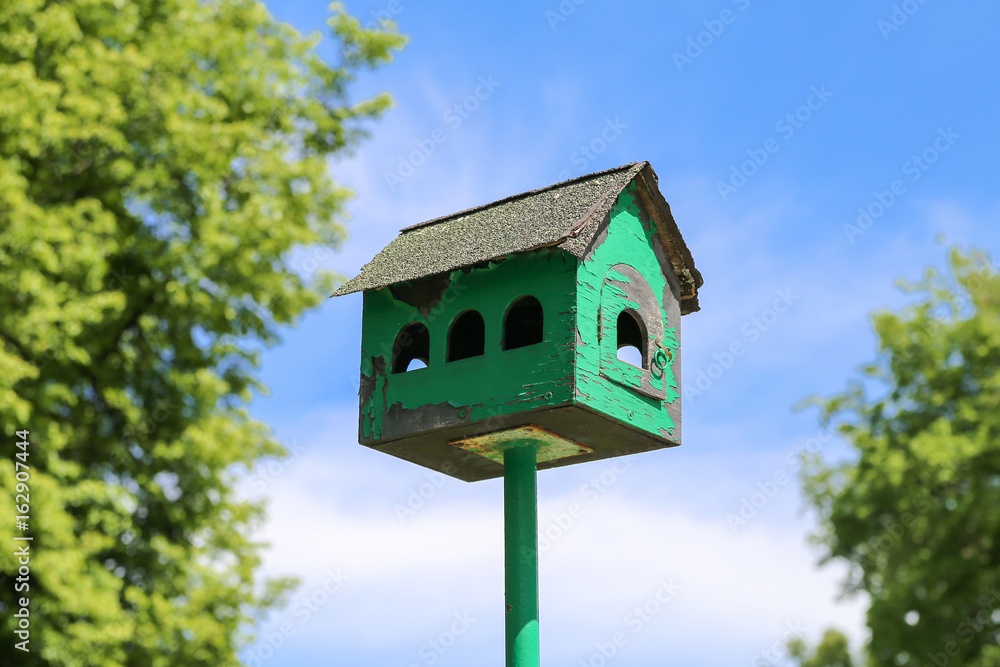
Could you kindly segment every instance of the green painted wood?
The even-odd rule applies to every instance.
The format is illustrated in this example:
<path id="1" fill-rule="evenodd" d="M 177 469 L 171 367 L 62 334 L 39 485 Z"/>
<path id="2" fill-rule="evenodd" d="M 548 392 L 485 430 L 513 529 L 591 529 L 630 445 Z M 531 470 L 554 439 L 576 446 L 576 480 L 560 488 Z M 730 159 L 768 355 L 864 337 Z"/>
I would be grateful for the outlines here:
<path id="1" fill-rule="evenodd" d="M 581 263 L 577 272 L 577 303 L 579 342 L 576 358 L 575 401 L 631 426 L 672 441 L 679 440 L 680 397 L 678 391 L 680 309 L 675 306 L 678 299 L 657 255 L 657 247 L 661 248 L 655 224 L 641 209 L 637 200 L 636 186 L 634 182 L 620 196 L 611 211 L 606 236 L 591 254 Z M 645 281 L 660 302 L 657 315 L 662 318 L 662 344 L 674 356 L 663 371 L 662 387 L 665 391 L 665 399 L 648 396 L 634 389 L 639 382 L 640 370 L 617 358 L 617 317 L 623 309 L 636 309 L 639 305 L 614 286 L 631 280 L 613 267 L 623 263 L 635 269 Z M 648 341 L 651 351 L 658 347 L 651 336 Z M 676 313 L 672 320 L 668 315 L 668 308 Z"/>
<path id="2" fill-rule="evenodd" d="M 536 454 L 539 444 L 530 439 L 509 444 L 504 452 L 505 592 L 506 605 L 505 624 L 505 651 L 507 667 L 538 667 L 540 662 L 538 606 L 537 489 Z"/>
<path id="3" fill-rule="evenodd" d="M 681 443 L 680 352 L 681 288 L 656 224 L 664 224 L 661 210 L 655 220 L 648 215 L 648 192 L 637 178 L 619 195 L 603 221 L 595 224 L 592 243 L 582 260 L 556 247 L 539 248 L 416 281 L 368 291 L 364 293 L 359 439 L 360 443 L 467 481 L 502 476 L 502 466 L 453 445 L 461 440 L 533 423 L 594 450 L 590 454 L 537 465 L 542 468 L 675 446 Z M 543 341 L 525 348 L 502 350 L 503 318 L 513 301 L 528 294 L 538 299 L 544 311 Z M 431 343 L 428 368 L 402 373 L 390 373 L 396 333 L 412 322 L 426 326 Z M 446 362 L 449 327 L 470 308 L 481 314 L 485 333 L 484 355 Z M 645 334 L 643 369 L 617 359 L 617 321 L 623 310 L 636 313 Z"/>
<path id="4" fill-rule="evenodd" d="M 389 288 L 364 293 L 362 336 L 362 395 L 360 437 L 365 444 L 428 428 L 438 428 L 472 420 L 491 419 L 501 424 L 504 416 L 542 407 L 570 403 L 573 395 L 573 369 L 575 350 L 575 258 L 561 250 L 549 248 L 520 254 L 479 267 L 454 271 L 438 303 L 427 312 L 395 298 Z M 539 299 L 544 311 L 544 338 L 541 344 L 510 350 L 501 350 L 503 317 L 511 303 L 526 294 Z M 397 374 L 388 374 L 388 370 L 397 333 L 410 322 L 421 322 L 429 329 L 431 344 L 428 368 Z M 483 316 L 486 331 L 484 355 L 446 363 L 446 343 L 450 326 L 457 316 L 471 307 Z M 365 396 L 366 383 L 371 395 Z"/>

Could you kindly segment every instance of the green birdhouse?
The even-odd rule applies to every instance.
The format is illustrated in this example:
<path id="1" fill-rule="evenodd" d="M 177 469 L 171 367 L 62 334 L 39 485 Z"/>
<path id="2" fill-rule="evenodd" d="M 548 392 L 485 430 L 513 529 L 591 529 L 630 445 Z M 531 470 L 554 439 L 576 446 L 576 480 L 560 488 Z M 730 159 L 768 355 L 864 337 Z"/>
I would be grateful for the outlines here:
<path id="1" fill-rule="evenodd" d="M 540 469 L 676 446 L 681 443 L 680 346 L 681 315 L 699 310 L 698 291 L 702 281 L 648 163 L 638 162 L 564 182 L 407 227 L 334 296 L 363 291 L 363 315 L 359 442 L 370 447 L 469 482 L 503 476 L 502 443 L 527 438 L 544 444 L 537 457 Z"/>

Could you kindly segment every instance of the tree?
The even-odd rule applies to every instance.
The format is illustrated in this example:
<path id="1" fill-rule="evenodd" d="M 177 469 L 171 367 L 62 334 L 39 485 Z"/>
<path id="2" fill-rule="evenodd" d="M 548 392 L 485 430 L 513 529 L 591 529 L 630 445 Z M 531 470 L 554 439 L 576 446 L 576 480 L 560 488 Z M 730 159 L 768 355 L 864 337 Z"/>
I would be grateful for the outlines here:
<path id="1" fill-rule="evenodd" d="M 798 663 L 799 667 L 853 667 L 854 663 L 850 654 L 848 641 L 845 635 L 834 629 L 828 629 L 824 633 L 819 645 L 811 651 L 800 637 L 796 637 L 789 641 L 788 646 L 789 655 Z"/>
<path id="2" fill-rule="evenodd" d="M 346 191 L 328 175 L 326 158 L 356 146 L 364 122 L 380 115 L 391 103 L 386 95 L 352 102 L 347 88 L 358 71 L 385 63 L 404 42 L 391 24 L 366 31 L 336 3 L 327 22 L 342 51 L 340 62 L 329 66 L 315 53 L 319 36 L 305 37 L 273 18 L 258 0 L 21 0 L 0 5 L 0 421 L 3 425 L 0 494 L 6 504 L 24 489 L 26 530 L 6 510 L 1 524 L 0 663 L 78 666 L 233 665 L 250 623 L 279 599 L 288 582 L 260 580 L 259 547 L 250 534 L 263 508 L 238 496 L 233 482 L 259 459 L 285 451 L 265 426 L 248 416 L 259 348 L 277 341 L 280 328 L 329 294 L 329 278 L 301 276 L 289 263 L 293 250 L 340 243 Z M 15 578 L 26 561 L 28 588 L 15 591 Z M 29 444 L 18 450 L 16 431 L 26 431 Z M 23 544 L 30 550 L 19 562 L 12 552 Z"/>
<path id="3" fill-rule="evenodd" d="M 804 469 L 805 490 L 812 505 L 819 511 L 820 530 L 815 537 L 828 559 L 843 559 L 851 568 L 845 592 L 867 594 L 871 602 L 866 621 L 872 636 L 866 650 L 872 666 L 1000 666 L 1000 358 L 1000 277 L 982 252 L 951 251 L 948 276 L 929 269 L 921 282 L 903 287 L 920 296 L 919 302 L 900 313 L 882 312 L 873 316 L 881 353 L 845 393 L 820 401 L 823 422 L 836 425 L 857 454 L 852 461 L 833 463 L 815 457 Z"/>

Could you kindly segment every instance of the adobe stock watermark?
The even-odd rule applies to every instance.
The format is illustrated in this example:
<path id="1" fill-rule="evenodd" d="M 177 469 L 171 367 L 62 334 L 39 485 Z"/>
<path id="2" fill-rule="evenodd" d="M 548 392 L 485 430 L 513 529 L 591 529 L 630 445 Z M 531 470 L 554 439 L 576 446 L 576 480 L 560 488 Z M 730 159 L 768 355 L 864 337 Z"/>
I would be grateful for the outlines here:
<path id="1" fill-rule="evenodd" d="M 788 141 L 813 118 L 814 113 L 819 111 L 834 94 L 827 89 L 825 84 L 810 87 L 810 93 L 803 104 L 779 118 L 774 124 L 774 128 L 781 138 L 769 137 L 764 140 L 761 147 L 747 150 L 748 159 L 732 167 L 728 181 L 717 180 L 717 189 L 723 202 L 745 185 L 752 176 L 756 174 L 781 147 L 783 141 Z"/>
<path id="2" fill-rule="evenodd" d="M 833 433 L 828 429 L 821 429 L 802 444 L 797 445 L 788 451 L 784 458 L 784 466 L 774 471 L 769 477 L 757 482 L 755 490 L 740 498 L 739 510 L 726 514 L 726 521 L 732 533 L 736 534 L 742 528 L 749 524 L 766 505 L 786 488 L 801 464 L 803 453 L 814 454 L 819 453 L 825 445 L 833 440 Z"/>
<path id="3" fill-rule="evenodd" d="M 143 444 L 156 432 L 160 425 L 168 420 L 182 405 L 179 400 L 169 399 L 158 399 L 149 408 L 141 414 L 141 419 L 134 423 L 125 426 L 119 439 L 119 446 L 112 451 L 111 458 L 114 463 L 121 465 L 140 459 L 144 456 Z"/>
<path id="4" fill-rule="evenodd" d="M 306 282 L 323 267 L 332 267 L 336 255 L 331 247 L 316 245 L 295 254 L 290 260 L 288 264 L 289 269 L 299 275 L 300 279 Z"/>
<path id="5" fill-rule="evenodd" d="M 792 292 L 791 288 L 776 290 L 774 299 L 770 305 L 744 322 L 740 328 L 741 337 L 733 340 L 724 350 L 713 354 L 714 361 L 697 371 L 693 381 L 686 380 L 682 395 L 686 401 L 691 401 L 703 395 L 734 365 L 736 360 L 745 354 L 749 346 L 754 344 L 786 313 L 793 307 L 800 297 Z"/>
<path id="6" fill-rule="evenodd" d="M 737 20 L 738 14 L 731 9 L 724 9 L 719 13 L 718 17 L 704 20 L 702 24 L 704 29 L 687 38 L 685 48 L 681 51 L 674 51 L 672 58 L 680 73 L 683 73 L 685 68 L 693 63 L 704 54 L 705 50 L 712 46 L 725 30 Z M 751 4 L 751 0 L 731 0 L 740 11 L 745 11 Z"/>
<path id="7" fill-rule="evenodd" d="M 605 640 L 596 642 L 592 653 L 586 658 L 579 660 L 579 667 L 604 667 L 612 661 L 656 616 L 660 614 L 682 589 L 673 578 L 659 580 L 657 589 L 652 595 L 629 611 L 621 621 L 624 628 L 616 630 Z"/>
<path id="8" fill-rule="evenodd" d="M 546 10 L 545 17 L 549 25 L 551 30 L 556 31 L 560 23 L 567 21 L 569 17 L 577 11 L 577 8 L 586 2 L 586 0 L 561 0 L 555 10 Z"/>
<path id="9" fill-rule="evenodd" d="M 607 493 L 633 465 L 627 458 L 612 459 L 611 464 L 599 474 L 592 477 L 578 489 L 579 501 L 573 501 L 563 511 L 550 514 L 548 523 L 544 527 L 540 527 L 538 538 L 538 553 L 544 553 L 549 549 L 571 529 L 584 515 L 588 507 L 592 505 Z"/>
<path id="10" fill-rule="evenodd" d="M 873 199 L 867 206 L 859 207 L 855 224 L 844 224 L 843 229 L 849 242 L 853 244 L 859 236 L 864 235 L 908 190 L 906 183 L 901 177 L 892 181 L 886 190 L 876 190 L 873 194 Z M 936 138 L 919 153 L 911 156 L 901 167 L 902 174 L 911 183 L 917 182 L 961 137 L 949 126 L 945 128 L 938 128 Z"/>
<path id="11" fill-rule="evenodd" d="M 282 621 L 277 628 L 262 635 L 256 648 L 247 650 L 242 658 L 247 667 L 260 667 L 273 657 L 297 631 L 299 627 L 306 623 L 341 590 L 350 577 L 343 574 L 339 568 L 335 570 L 327 570 L 325 579 L 321 585 L 313 589 L 309 594 L 296 597 L 290 610 L 293 620 Z"/>
<path id="12" fill-rule="evenodd" d="M 974 269 L 968 273 L 968 284 L 970 288 L 974 290 L 980 288 L 984 282 L 991 281 L 997 277 L 998 269 L 993 265 L 992 260 L 987 254 L 983 256 L 977 256 L 974 261 Z"/>
<path id="13" fill-rule="evenodd" d="M 606 118 L 604 124 L 598 134 L 589 141 L 579 146 L 570 156 L 570 164 L 577 168 L 578 172 L 582 171 L 593 161 L 607 150 L 608 146 L 616 141 L 629 126 L 616 117 L 614 119 Z M 573 170 L 563 170 L 558 174 L 557 181 L 561 182 L 571 178 Z"/>
<path id="14" fill-rule="evenodd" d="M 404 524 L 425 507 L 435 498 L 440 490 L 447 481 L 447 477 L 453 475 L 458 469 L 458 465 L 453 461 L 445 461 L 441 466 L 441 471 L 434 471 L 428 470 L 424 472 L 424 481 L 411 488 L 403 502 L 398 502 L 393 505 L 393 510 L 400 523 Z M 478 417 L 479 423 L 470 435 L 472 437 L 494 432 L 502 428 L 511 420 L 511 415 L 502 413 L 499 407 L 489 407 L 484 417 Z M 478 455 L 466 450 L 459 450 L 459 459 L 477 459 Z"/>
<path id="15" fill-rule="evenodd" d="M 455 645 L 459 638 L 465 635 L 477 620 L 466 610 L 462 614 L 457 613 L 453 614 L 453 619 L 447 628 L 422 644 L 417 652 L 421 662 L 411 662 L 408 667 L 421 667 L 421 665 L 428 667 L 437 663 L 446 652 Z"/>
<path id="16" fill-rule="evenodd" d="M 977 633 L 996 628 L 1000 623 L 1000 590 L 992 589 L 988 596 L 981 596 L 978 601 L 979 610 L 970 614 L 958 624 L 953 632 L 943 644 L 941 652 L 930 652 L 926 655 L 936 667 L 948 667 L 952 659 L 958 656 L 961 652 L 962 647 L 975 638 Z M 956 664 L 965 664 L 964 658 Z"/>
<path id="17" fill-rule="evenodd" d="M 258 463 L 241 482 L 237 498 L 243 501 L 261 497 L 272 484 L 287 471 L 292 464 L 300 459 L 305 450 L 294 440 L 286 448 L 288 452 L 287 456 L 269 458 Z"/>
<path id="18" fill-rule="evenodd" d="M 798 621 L 786 623 L 786 629 L 780 640 L 777 640 L 759 652 L 751 659 L 750 664 L 754 667 L 773 667 L 781 662 L 788 657 L 788 652 L 787 645 L 792 639 L 804 636 L 807 629 L 802 623 Z"/>
<path id="19" fill-rule="evenodd" d="M 28 534 L 32 520 L 30 504 L 30 492 L 31 468 L 28 461 L 31 454 L 29 437 L 30 431 L 23 428 L 14 432 L 17 439 L 13 444 L 15 450 L 13 459 L 14 478 L 17 482 L 14 486 L 15 495 L 13 504 L 14 524 L 21 534 L 11 537 L 15 543 L 12 547 L 17 567 L 17 574 L 15 578 L 14 591 L 23 595 L 16 599 L 16 610 L 11 615 L 11 624 L 13 632 L 21 641 L 13 643 L 15 649 L 26 653 L 30 653 L 31 602 L 30 598 L 31 582 L 31 546 L 34 535 Z"/>
<path id="20" fill-rule="evenodd" d="M 865 541 L 859 556 L 866 565 L 877 566 L 883 554 L 897 545 L 917 521 L 919 516 L 941 506 L 943 497 L 945 507 L 955 499 L 949 497 L 950 484 L 946 482 L 937 482 L 930 486 L 924 486 L 918 491 L 910 496 L 908 506 L 913 508 L 913 512 L 908 510 L 901 512 L 897 518 L 891 515 L 884 515 L 880 520 L 883 529 Z M 955 467 L 951 473 L 954 479 L 961 479 L 968 471 L 968 464 L 964 462 Z"/>
<path id="21" fill-rule="evenodd" d="M 77 177 L 94 167 L 99 157 L 107 163 L 111 163 L 121 155 L 94 139 L 90 138 L 85 140 L 72 141 L 57 153 L 58 157 L 43 159 L 57 182 L 62 182 L 65 177 Z M 118 171 L 118 167 L 113 167 L 114 172 Z"/>
<path id="22" fill-rule="evenodd" d="M 469 95 L 451 105 L 442 115 L 443 126 L 437 127 L 426 136 L 414 140 L 415 148 L 405 155 L 401 154 L 397 157 L 398 163 L 394 171 L 384 171 L 384 178 L 390 190 L 394 192 L 398 186 L 413 175 L 435 153 L 439 146 L 445 143 L 455 131 L 459 129 L 502 84 L 491 75 L 479 77 L 478 84 Z"/>
<path id="23" fill-rule="evenodd" d="M 404 11 L 402 0 L 390 0 L 383 8 L 370 11 L 371 20 L 364 26 L 367 31 L 374 31 L 382 29 L 387 22 L 394 21 L 396 16 Z"/>
<path id="24" fill-rule="evenodd" d="M 884 41 L 888 41 L 892 33 L 899 31 L 920 9 L 929 0 L 904 0 L 901 3 L 892 5 L 892 11 L 887 19 L 878 19 L 877 26 L 883 37 Z"/>
<path id="25" fill-rule="evenodd" d="M 447 480 L 447 476 L 457 471 L 457 467 L 452 461 L 446 461 L 442 464 L 443 472 L 428 470 L 424 472 L 425 480 L 411 489 L 403 503 L 396 502 L 393 508 L 399 522 L 403 524 L 425 506 L 427 502 L 435 496 Z"/>

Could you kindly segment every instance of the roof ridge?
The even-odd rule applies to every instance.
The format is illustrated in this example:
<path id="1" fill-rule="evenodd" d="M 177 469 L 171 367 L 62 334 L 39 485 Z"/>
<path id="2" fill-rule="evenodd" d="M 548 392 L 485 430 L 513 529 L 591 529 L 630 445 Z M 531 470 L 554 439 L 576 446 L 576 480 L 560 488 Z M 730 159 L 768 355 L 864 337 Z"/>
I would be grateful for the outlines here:
<path id="1" fill-rule="evenodd" d="M 611 221 L 608 213 L 630 182 L 636 183 L 636 204 L 648 214 L 655 225 L 665 255 L 659 258 L 664 269 L 675 274 L 681 290 L 681 313 L 685 314 L 698 310 L 697 292 L 702 280 L 665 199 L 659 189 L 657 177 L 649 161 L 639 161 L 578 177 L 438 218 L 406 228 L 363 267 L 356 276 L 339 287 L 333 296 L 381 289 L 397 283 L 411 282 L 503 257 L 547 247 L 555 247 L 582 261 L 592 250 L 600 229 Z"/>
<path id="2" fill-rule="evenodd" d="M 532 196 L 577 182 L 609 174 L 627 170 L 641 164 L 649 164 L 645 161 L 636 161 L 612 168 L 579 176 L 540 188 L 519 193 L 484 204 L 432 219 L 402 228 L 399 232 L 404 233 L 463 216 L 501 204 Z"/>

